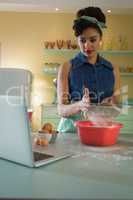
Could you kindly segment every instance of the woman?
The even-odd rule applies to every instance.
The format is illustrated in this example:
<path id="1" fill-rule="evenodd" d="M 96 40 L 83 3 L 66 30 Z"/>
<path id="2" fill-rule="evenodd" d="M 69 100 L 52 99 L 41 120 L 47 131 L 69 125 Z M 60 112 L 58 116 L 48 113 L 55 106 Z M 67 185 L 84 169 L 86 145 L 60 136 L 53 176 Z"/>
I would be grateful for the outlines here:
<path id="1" fill-rule="evenodd" d="M 58 99 L 58 112 L 62 118 L 58 130 L 61 132 L 71 132 L 75 131 L 73 121 L 81 118 L 80 112 L 81 113 L 88 110 L 90 106 L 90 103 L 103 104 L 108 104 L 117 103 L 119 99 L 120 81 L 119 68 L 113 65 L 107 60 L 100 56 L 97 52 L 99 48 L 102 41 L 102 29 L 106 27 L 106 19 L 103 13 L 100 8 L 96 7 L 88 7 L 83 9 L 82 9 L 77 12 L 76 20 L 74 20 L 73 30 L 77 38 L 80 49 L 80 53 L 75 56 L 72 60 L 63 64 L 60 69 L 58 75 L 57 93 Z"/>

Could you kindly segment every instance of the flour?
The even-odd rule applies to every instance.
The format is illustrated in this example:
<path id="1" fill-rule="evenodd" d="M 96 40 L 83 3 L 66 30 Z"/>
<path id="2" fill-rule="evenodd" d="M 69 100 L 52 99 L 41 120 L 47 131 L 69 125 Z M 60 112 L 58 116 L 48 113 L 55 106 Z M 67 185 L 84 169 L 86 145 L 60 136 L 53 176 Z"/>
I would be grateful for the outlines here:
<path id="1" fill-rule="evenodd" d="M 117 149 L 115 153 L 114 151 L 112 152 L 101 153 L 91 152 L 77 152 L 77 154 L 71 157 L 75 159 L 80 157 L 81 158 L 88 158 L 86 157 L 93 159 L 95 159 L 101 161 L 107 162 L 108 164 L 112 164 L 118 166 L 119 166 L 121 162 L 125 162 L 133 160 L 133 151 L 129 150 L 125 151 L 126 152 L 119 150 L 117 152 Z M 87 161 L 87 160 L 85 161 L 87 162 L 86 165 L 87 163 L 90 164 Z"/>
<path id="2" fill-rule="evenodd" d="M 111 117 L 107 117 L 105 113 L 103 112 L 96 113 L 92 111 L 88 113 L 86 112 L 84 115 L 85 119 L 90 121 L 94 124 L 92 125 L 99 126 L 114 126 L 112 124 L 113 118 Z"/>
<path id="3" fill-rule="evenodd" d="M 113 105 L 112 106 L 96 105 L 91 105 L 88 110 L 88 111 L 83 114 L 85 120 L 90 120 L 88 121 L 94 122 L 92 123 L 96 126 L 111 126 L 112 123 L 117 116 L 121 113 L 121 109 Z"/>

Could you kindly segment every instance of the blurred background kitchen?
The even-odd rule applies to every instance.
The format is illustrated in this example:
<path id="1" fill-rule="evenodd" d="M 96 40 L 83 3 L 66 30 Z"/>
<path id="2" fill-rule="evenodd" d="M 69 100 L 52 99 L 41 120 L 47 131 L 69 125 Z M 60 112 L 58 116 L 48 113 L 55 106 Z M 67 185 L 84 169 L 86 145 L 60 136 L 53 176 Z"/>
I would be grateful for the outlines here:
<path id="1" fill-rule="evenodd" d="M 132 88 L 133 82 L 133 6 L 133 0 L 109 0 L 111 1 L 103 0 L 96 0 L 92 1 L 86 0 L 64 0 L 52 1 L 54 0 L 38 1 L 9 0 L 0 1 L 0 68 L 18 68 L 30 70 L 32 74 L 32 77 L 30 103 L 29 107 L 33 109 L 32 125 L 32 129 L 35 130 L 39 129 L 44 122 L 50 121 L 56 127 L 60 118 L 57 114 L 56 103 L 56 78 L 60 64 L 74 56 L 74 54 L 78 52 L 77 44 L 72 29 L 72 25 L 76 11 L 80 8 L 88 6 L 97 6 L 103 9 L 107 17 L 107 23 L 108 29 L 104 31 L 104 42 L 101 46 L 101 54 L 108 58 L 120 67 L 121 75 L 121 82 L 123 86 L 127 86 L 125 92 L 127 96 L 129 105 L 133 103 L 133 92 Z"/>

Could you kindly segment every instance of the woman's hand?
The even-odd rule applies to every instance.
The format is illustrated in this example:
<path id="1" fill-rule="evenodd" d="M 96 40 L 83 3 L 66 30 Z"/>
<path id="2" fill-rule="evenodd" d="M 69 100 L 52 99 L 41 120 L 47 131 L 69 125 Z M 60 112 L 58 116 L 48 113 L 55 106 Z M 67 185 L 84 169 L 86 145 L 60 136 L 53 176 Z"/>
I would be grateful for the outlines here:
<path id="1" fill-rule="evenodd" d="M 107 106 L 105 105 L 110 106 L 115 104 L 115 97 L 113 96 L 109 97 L 108 97 L 104 99 L 101 103 L 101 105 L 104 105 Z"/>
<path id="2" fill-rule="evenodd" d="M 89 89 L 88 88 L 84 88 L 84 94 L 81 101 L 79 103 L 80 111 L 84 112 L 88 111 L 88 109 L 90 105 L 90 100 L 89 93 Z"/>

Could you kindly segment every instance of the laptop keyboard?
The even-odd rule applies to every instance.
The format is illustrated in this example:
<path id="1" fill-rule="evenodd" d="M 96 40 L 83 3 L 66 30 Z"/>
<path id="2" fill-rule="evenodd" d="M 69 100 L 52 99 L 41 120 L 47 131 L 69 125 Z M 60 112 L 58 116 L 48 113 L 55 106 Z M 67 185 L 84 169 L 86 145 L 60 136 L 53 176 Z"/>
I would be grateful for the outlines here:
<path id="1" fill-rule="evenodd" d="M 39 161 L 47 159 L 54 157 L 55 156 L 49 155 L 51 154 L 46 154 L 38 152 L 33 152 L 34 161 Z"/>

